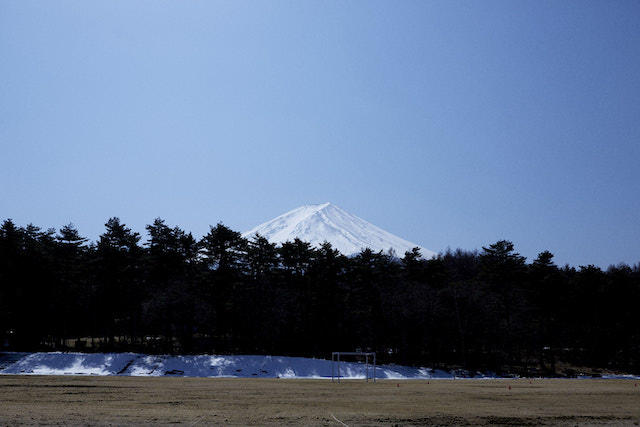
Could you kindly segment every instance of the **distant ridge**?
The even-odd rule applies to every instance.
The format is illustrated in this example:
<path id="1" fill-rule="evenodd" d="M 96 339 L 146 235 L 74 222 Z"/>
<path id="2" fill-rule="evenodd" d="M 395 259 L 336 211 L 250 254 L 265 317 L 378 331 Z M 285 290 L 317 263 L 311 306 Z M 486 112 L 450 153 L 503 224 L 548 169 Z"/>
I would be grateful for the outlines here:
<path id="1" fill-rule="evenodd" d="M 360 253 L 364 248 L 369 248 L 375 252 L 393 250 L 398 257 L 403 257 L 406 251 L 410 251 L 415 247 L 419 247 L 424 258 L 432 258 L 436 253 L 392 234 L 350 213 L 331 203 L 302 206 L 277 217 L 242 234 L 246 238 L 251 238 L 259 234 L 271 242 L 280 244 L 298 238 L 309 243 L 316 248 L 326 241 L 343 254 L 349 256 Z"/>

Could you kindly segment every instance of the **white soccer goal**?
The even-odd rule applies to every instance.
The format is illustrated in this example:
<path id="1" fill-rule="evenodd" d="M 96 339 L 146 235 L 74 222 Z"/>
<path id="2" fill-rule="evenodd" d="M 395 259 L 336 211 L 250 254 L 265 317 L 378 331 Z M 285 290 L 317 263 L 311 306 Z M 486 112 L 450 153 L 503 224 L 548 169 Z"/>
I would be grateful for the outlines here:
<path id="1" fill-rule="evenodd" d="M 372 356 L 373 360 L 373 374 L 372 378 L 374 383 L 376 382 L 376 352 L 332 352 L 332 383 L 337 376 L 337 381 L 339 384 L 341 375 L 340 372 L 340 366 L 341 356 L 360 356 L 365 358 L 366 368 L 366 382 L 369 382 L 370 377 L 369 374 L 369 357 Z M 337 361 L 337 372 L 335 367 Z"/>

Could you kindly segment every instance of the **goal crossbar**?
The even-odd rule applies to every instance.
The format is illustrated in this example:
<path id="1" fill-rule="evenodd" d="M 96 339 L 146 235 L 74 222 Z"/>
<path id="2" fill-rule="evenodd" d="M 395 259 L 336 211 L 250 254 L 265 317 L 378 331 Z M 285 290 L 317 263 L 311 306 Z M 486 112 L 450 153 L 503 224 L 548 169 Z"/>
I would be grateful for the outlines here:
<path id="1" fill-rule="evenodd" d="M 373 373 L 372 377 L 374 384 L 376 381 L 376 352 L 332 352 L 332 383 L 337 376 L 337 381 L 339 384 L 341 375 L 340 372 L 340 366 L 341 356 L 361 356 L 365 357 L 366 369 L 366 382 L 369 382 L 370 377 L 369 374 L 369 357 L 372 357 L 373 363 Z M 335 368 L 337 362 L 337 373 Z"/>

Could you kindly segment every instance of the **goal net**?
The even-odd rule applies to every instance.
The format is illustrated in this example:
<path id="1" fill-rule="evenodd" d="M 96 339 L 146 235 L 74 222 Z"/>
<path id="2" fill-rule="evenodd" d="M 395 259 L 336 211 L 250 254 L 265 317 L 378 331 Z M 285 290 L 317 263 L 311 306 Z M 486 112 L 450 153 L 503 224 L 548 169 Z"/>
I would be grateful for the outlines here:
<path id="1" fill-rule="evenodd" d="M 364 359 L 366 365 L 365 374 L 366 382 L 369 382 L 370 376 L 370 360 L 372 360 L 372 379 L 375 384 L 376 378 L 376 352 L 332 352 L 332 382 L 335 382 L 336 377 L 339 384 L 341 376 L 340 368 L 341 358 L 348 356 Z"/>

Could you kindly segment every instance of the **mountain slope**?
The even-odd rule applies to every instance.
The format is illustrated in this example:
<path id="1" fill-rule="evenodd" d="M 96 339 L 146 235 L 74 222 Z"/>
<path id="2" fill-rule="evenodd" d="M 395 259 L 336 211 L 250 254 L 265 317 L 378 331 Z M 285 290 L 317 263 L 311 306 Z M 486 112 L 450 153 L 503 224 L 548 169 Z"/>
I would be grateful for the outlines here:
<path id="1" fill-rule="evenodd" d="M 325 241 L 330 242 L 335 249 L 348 256 L 360 253 L 362 249 L 369 248 L 376 252 L 381 251 L 386 252 L 392 249 L 398 257 L 403 257 L 405 252 L 420 246 L 415 244 L 392 234 L 330 203 L 303 206 L 293 210 L 243 233 L 243 237 L 250 238 L 258 234 L 264 237 L 272 243 L 282 243 L 286 241 L 292 241 L 297 238 L 310 243 L 314 246 L 318 246 Z M 430 250 L 420 247 L 423 257 L 430 258 L 437 254 Z"/>

